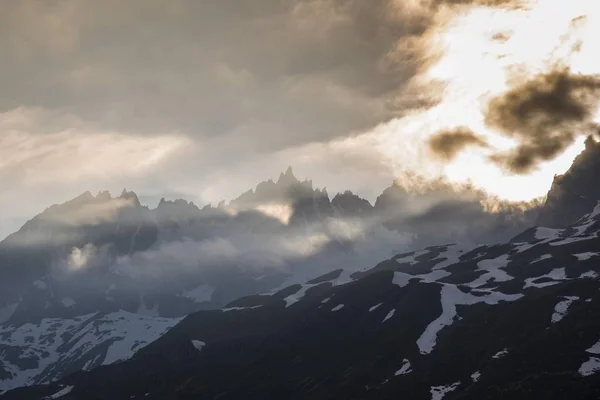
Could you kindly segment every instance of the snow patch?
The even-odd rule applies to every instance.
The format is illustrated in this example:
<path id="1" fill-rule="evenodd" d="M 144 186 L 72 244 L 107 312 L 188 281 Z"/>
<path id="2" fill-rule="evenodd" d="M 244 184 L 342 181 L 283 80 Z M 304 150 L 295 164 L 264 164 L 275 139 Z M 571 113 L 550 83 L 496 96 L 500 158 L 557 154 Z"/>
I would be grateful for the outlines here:
<path id="1" fill-rule="evenodd" d="M 594 219 L 600 212 L 600 201 L 599 201 L 592 212 L 581 218 L 577 222 L 575 228 L 577 232 L 577 235 L 584 235 L 588 229 L 590 227 L 596 222 Z M 597 235 L 593 235 L 594 237 Z"/>
<path id="2" fill-rule="evenodd" d="M 541 276 L 529 278 L 525 279 L 525 283 L 524 288 L 525 289 L 529 287 L 542 288 L 558 284 L 562 281 L 567 280 L 565 268 L 557 268 L 546 274 Z M 549 281 L 538 283 L 534 281 L 538 280 L 544 278 L 552 279 Z"/>
<path id="3" fill-rule="evenodd" d="M 79 360 L 88 360 L 85 364 L 88 368 L 104 365 L 129 358 L 138 350 L 155 340 L 182 319 L 153 318 L 119 310 L 121 311 L 105 314 L 95 313 L 73 318 L 44 318 L 38 324 L 26 323 L 20 326 L 0 326 L 0 345 L 18 350 L 18 357 L 32 359 L 38 362 L 36 366 L 23 369 L 9 360 L 6 356 L 2 354 L 2 363 L 4 370 L 12 377 L 0 381 L 0 390 L 33 384 L 41 384 L 49 382 L 64 367 Z M 91 354 L 96 354 L 99 348 L 105 349 L 103 354 L 94 356 L 98 359 L 90 362 Z"/>
<path id="4" fill-rule="evenodd" d="M 66 386 L 59 391 L 50 396 L 46 397 L 46 399 L 51 399 L 49 400 L 57 399 L 66 395 L 70 393 L 74 387 L 75 386 Z"/>
<path id="5" fill-rule="evenodd" d="M 558 241 L 548 243 L 552 246 L 560 246 L 577 242 L 591 240 L 596 238 L 595 234 L 590 236 L 579 236 L 571 237 Z"/>
<path id="6" fill-rule="evenodd" d="M 94 366 L 99 365 L 99 360 L 102 356 L 102 354 L 98 354 L 96 357 L 92 358 L 87 361 L 86 362 L 83 367 L 82 370 L 87 371 L 91 370 Z"/>
<path id="7" fill-rule="evenodd" d="M 586 278 L 590 279 L 594 279 L 598 278 L 598 272 L 597 274 L 593 269 L 582 274 L 578 277 L 578 279 L 582 279 Z"/>
<path id="8" fill-rule="evenodd" d="M 478 371 L 477 371 L 472 374 L 471 373 L 471 378 L 474 383 L 478 382 L 481 376 L 481 373 Z"/>
<path id="9" fill-rule="evenodd" d="M 404 257 L 398 258 L 394 260 L 400 264 L 408 264 L 413 265 L 418 263 L 420 262 L 416 260 L 416 258 L 429 253 L 429 250 L 419 250 L 421 251 L 417 251 L 410 255 Z"/>
<path id="10" fill-rule="evenodd" d="M 398 285 L 399 287 L 403 287 L 407 285 L 410 281 L 410 280 L 415 278 L 415 276 L 401 272 L 394 272 L 393 278 L 392 280 L 392 284 Z"/>
<path id="11" fill-rule="evenodd" d="M 562 231 L 561 229 L 554 229 L 543 227 L 537 227 L 535 232 L 534 235 L 535 239 L 539 240 L 550 239 L 557 239 Z"/>
<path id="12" fill-rule="evenodd" d="M 565 317 L 572 302 L 580 298 L 576 296 L 564 296 L 564 300 L 559 302 L 555 305 L 554 312 L 551 318 L 551 323 L 556 323 L 560 321 Z"/>
<path id="13" fill-rule="evenodd" d="M 443 270 L 435 270 L 425 274 L 417 275 L 413 275 L 402 272 L 395 271 L 393 276 L 392 283 L 402 287 L 406 286 L 413 279 L 417 279 L 422 282 L 427 283 L 432 283 L 437 282 L 442 279 L 452 274 L 447 271 Z"/>
<path id="14" fill-rule="evenodd" d="M 198 340 L 192 340 L 192 345 L 199 351 L 201 351 L 206 345 L 206 343 L 202 341 Z"/>
<path id="15" fill-rule="evenodd" d="M 550 254 L 546 254 L 539 257 L 535 260 L 530 263 L 533 264 L 547 259 L 551 259 L 553 256 Z"/>
<path id="16" fill-rule="evenodd" d="M 498 352 L 494 355 L 491 357 L 494 359 L 499 359 L 507 355 L 508 353 L 508 349 L 506 348 Z"/>
<path id="17" fill-rule="evenodd" d="M 322 284 L 322 281 L 321 283 L 311 284 L 304 284 L 297 292 L 290 295 L 283 299 L 286 303 L 286 308 L 296 303 L 302 299 L 305 295 L 307 291 L 311 288 Z"/>
<path id="18" fill-rule="evenodd" d="M 593 345 L 593 346 L 586 350 L 586 352 L 593 354 L 597 354 L 596 355 L 600 354 L 600 341 L 599 341 Z"/>
<path id="19" fill-rule="evenodd" d="M 582 364 L 578 371 L 581 375 L 585 377 L 590 376 L 594 374 L 600 370 L 600 358 L 596 357 L 590 357 L 590 359 Z M 586 352 L 591 354 L 598 355 L 600 354 L 600 340 L 593 345 L 593 346 L 586 350 Z"/>
<path id="20" fill-rule="evenodd" d="M 441 400 L 446 394 L 455 390 L 460 384 L 460 382 L 456 382 L 452 384 L 444 386 L 434 386 L 430 388 L 431 400 Z"/>
<path id="21" fill-rule="evenodd" d="M 446 250 L 442 253 L 435 259 L 432 261 L 440 260 L 433 268 L 433 270 L 438 270 L 443 269 L 451 265 L 458 263 L 460 260 L 459 258 L 464 254 L 467 249 L 461 246 L 453 244 L 454 245 L 448 245 Z"/>
<path id="22" fill-rule="evenodd" d="M 477 262 L 478 267 L 478 271 L 485 271 L 485 273 L 472 282 L 467 284 L 469 286 L 475 288 L 484 285 L 491 280 L 495 282 L 505 282 L 514 279 L 514 278 L 501 269 L 507 266 L 510 260 L 508 255 L 503 255 L 494 259 L 488 259 Z"/>
<path id="23" fill-rule="evenodd" d="M 585 377 L 593 375 L 597 372 L 600 371 L 600 358 L 592 357 L 588 360 L 588 361 L 584 362 L 580 367 L 578 371 L 581 375 Z"/>
<path id="24" fill-rule="evenodd" d="M 395 312 L 395 309 L 392 309 L 386 316 L 382 322 L 383 323 L 387 321 L 388 319 L 392 318 Z"/>
<path id="25" fill-rule="evenodd" d="M 598 255 L 600 253 L 592 252 L 586 252 L 582 253 L 573 254 L 578 260 L 579 261 L 584 261 L 589 259 L 593 257 Z"/>
<path id="26" fill-rule="evenodd" d="M 249 310 L 258 308 L 264 306 L 262 305 L 255 305 L 257 306 L 239 307 L 234 307 L 224 308 L 220 310 L 223 312 L 235 311 L 244 310 Z"/>
<path id="27" fill-rule="evenodd" d="M 520 242 L 522 243 L 517 243 L 514 247 L 514 252 L 517 254 L 524 252 L 532 248 L 537 245 L 537 243 L 531 244 L 533 243 L 525 242 Z"/>
<path id="28" fill-rule="evenodd" d="M 412 368 L 411 364 L 409 360 L 405 358 L 403 361 L 403 364 L 400 369 L 395 372 L 394 376 L 398 376 L 410 373 L 411 371 L 412 373 Z"/>
<path id="29" fill-rule="evenodd" d="M 476 296 L 472 294 L 462 292 L 457 286 L 448 284 L 443 284 L 441 291 L 441 295 L 442 315 L 428 325 L 423 333 L 416 342 L 422 354 L 429 354 L 434 348 L 436 344 L 438 334 L 444 327 L 449 326 L 453 323 L 457 315 L 456 305 L 470 305 L 482 302 L 491 305 L 495 305 L 502 301 L 514 301 L 522 297 L 522 294 L 517 294 L 507 295 L 502 293 L 489 291 L 481 291 L 488 293 L 481 296 Z"/>

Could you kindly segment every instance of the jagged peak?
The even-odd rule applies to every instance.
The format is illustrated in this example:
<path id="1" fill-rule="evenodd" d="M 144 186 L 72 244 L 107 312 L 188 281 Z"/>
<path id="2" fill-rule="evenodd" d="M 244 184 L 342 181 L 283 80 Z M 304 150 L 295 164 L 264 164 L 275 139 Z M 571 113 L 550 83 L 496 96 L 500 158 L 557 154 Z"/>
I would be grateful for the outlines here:
<path id="1" fill-rule="evenodd" d="M 594 135 L 589 135 L 586 139 L 584 143 L 585 145 L 585 149 L 588 150 L 588 149 L 596 147 L 598 144 L 598 143 L 593 136 Z"/>
<path id="2" fill-rule="evenodd" d="M 86 191 L 80 195 L 74 198 L 72 201 L 85 200 L 90 200 L 94 198 L 94 197 L 90 191 Z"/>
<path id="3" fill-rule="evenodd" d="M 295 175 L 291 166 L 288 166 L 288 167 L 284 173 L 281 173 L 278 179 L 277 183 L 298 182 L 299 182 Z"/>
<path id="4" fill-rule="evenodd" d="M 98 200 L 103 200 L 107 201 L 112 199 L 111 193 L 109 191 L 105 190 L 106 191 L 99 191 L 95 198 Z"/>
<path id="5" fill-rule="evenodd" d="M 132 191 L 128 191 L 126 190 L 128 189 L 124 188 L 119 198 L 129 200 L 133 200 L 134 204 L 137 206 L 141 206 L 141 204 L 136 193 Z"/>
<path id="6" fill-rule="evenodd" d="M 294 176 L 293 169 L 291 165 L 289 165 L 285 172 L 285 175 L 288 176 Z"/>
<path id="7" fill-rule="evenodd" d="M 318 188 L 314 190 L 315 192 L 315 194 L 319 194 L 325 197 L 327 197 L 329 198 L 328 192 L 326 187 L 324 187 L 321 189 Z"/>
<path id="8" fill-rule="evenodd" d="M 350 190 L 346 190 L 343 192 L 339 192 L 332 198 L 334 199 L 353 198 L 362 199 L 362 198 Z"/>
<path id="9" fill-rule="evenodd" d="M 157 208 L 162 207 L 173 205 L 176 206 L 188 207 L 191 206 L 197 208 L 193 202 L 188 202 L 187 200 L 179 198 L 174 200 L 167 200 L 163 197 L 162 197 L 158 204 Z"/>

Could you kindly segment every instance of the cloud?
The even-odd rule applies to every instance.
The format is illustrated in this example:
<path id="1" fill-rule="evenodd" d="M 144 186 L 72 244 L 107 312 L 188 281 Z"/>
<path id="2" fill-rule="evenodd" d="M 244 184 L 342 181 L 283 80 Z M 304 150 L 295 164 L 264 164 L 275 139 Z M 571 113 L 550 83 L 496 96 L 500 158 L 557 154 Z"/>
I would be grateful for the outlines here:
<path id="1" fill-rule="evenodd" d="M 333 218 L 327 218 L 301 228 L 295 228 L 283 225 L 265 230 L 259 228 L 254 224 L 247 225 L 229 224 L 216 229 L 199 225 L 190 227 L 195 233 L 188 230 L 183 237 L 161 243 L 149 250 L 118 258 L 112 268 L 117 273 L 153 281 L 160 282 L 160 277 L 168 275 L 170 279 L 191 275 L 200 275 L 230 268 L 234 268 L 255 274 L 260 274 L 266 270 L 276 270 L 285 274 L 312 274 L 317 276 L 328 270 L 331 265 L 352 268 L 364 267 L 404 249 L 410 244 L 411 236 L 388 230 L 375 220 L 360 220 Z"/>
<path id="2" fill-rule="evenodd" d="M 99 200 L 77 206 L 71 207 L 67 210 L 56 210 L 52 208 L 40 216 L 42 218 L 49 221 L 58 223 L 66 227 L 72 226 L 75 227 L 85 225 L 97 225 L 105 222 L 114 221 L 117 217 L 120 211 L 126 208 L 136 206 L 135 200 L 131 198 L 114 198 L 116 199 Z"/>
<path id="3" fill-rule="evenodd" d="M 155 174 L 174 156 L 183 154 L 195 148 L 188 138 L 174 134 L 155 135 L 151 136 L 103 130 L 93 123 L 71 114 L 40 109 L 20 107 L 0 114 L 0 180 L 3 186 L 0 195 L 0 220 L 4 221 L 0 228 L 0 238 L 12 232 L 29 219 L 52 204 L 62 202 L 87 190 L 99 191 L 108 189 L 116 191 Z"/>
<path id="4" fill-rule="evenodd" d="M 460 127 L 453 130 L 440 132 L 436 134 L 429 139 L 429 148 L 436 156 L 446 161 L 453 159 L 457 154 L 467 147 L 471 146 L 484 147 L 489 147 L 485 140 L 479 137 L 469 129 L 465 127 Z"/>
<path id="5" fill-rule="evenodd" d="M 82 248 L 73 248 L 67 259 L 67 265 L 70 270 L 78 270 L 86 267 L 88 263 L 96 254 L 96 250 L 95 246 L 91 244 L 87 244 Z"/>
<path id="6" fill-rule="evenodd" d="M 577 149 L 571 148 L 564 162 L 528 179 L 509 179 L 501 168 L 489 161 L 489 149 L 471 148 L 458 154 L 450 163 L 432 159 L 426 143 L 431 134 L 465 125 L 494 148 L 505 149 L 484 130 L 479 108 L 481 99 L 505 91 L 505 73 L 514 65 L 543 72 L 562 34 L 560 23 L 590 13 L 590 3 L 579 0 L 557 13 L 553 1 L 542 0 L 516 11 L 519 2 L 445 0 L 420 1 L 377 0 L 366 3 L 355 0 L 256 0 L 250 7 L 233 0 L 116 1 L 68 0 L 56 2 L 22 1 L 6 3 L 0 15 L 0 49 L 6 60 L 0 66 L 0 114 L 22 114 L 19 135 L 28 151 L 11 142 L 11 163 L 0 172 L 0 178 L 13 186 L 0 195 L 0 219 L 15 223 L 0 226 L 5 234 L 51 203 L 60 202 L 86 190 L 133 188 L 144 198 L 160 198 L 165 193 L 185 193 L 199 205 L 233 198 L 266 176 L 276 176 L 291 163 L 300 174 L 333 193 L 350 189 L 372 200 L 395 178 L 411 170 L 427 181 L 442 176 L 457 182 L 470 181 L 513 200 L 544 195 L 555 173 L 564 172 Z M 574 41 L 580 33 L 596 38 L 593 15 L 572 32 Z M 591 40 L 583 40 L 576 58 L 596 59 Z M 27 155 L 22 164 L 14 154 Z M 502 41 L 492 38 L 502 32 Z"/>
<path id="7" fill-rule="evenodd" d="M 0 21 L 0 48 L 7 60 L 0 67 L 0 83 L 5 90 L 0 95 L 0 111 L 13 109 L 22 104 L 54 110 L 61 109 L 98 124 L 105 130 L 153 134 L 176 131 L 201 140 L 229 135 L 248 141 L 258 150 L 274 150 L 318 140 L 326 140 L 364 129 L 403 112 L 392 105 L 420 62 L 420 49 L 398 47 L 400 39 L 418 37 L 427 26 L 404 6 L 391 0 L 373 0 L 367 5 L 357 0 L 256 0 L 250 8 L 232 0 L 209 1 L 179 0 L 167 3 L 158 0 L 108 1 L 104 2 L 68 0 L 52 5 L 31 0 L 4 6 Z"/>
<path id="8" fill-rule="evenodd" d="M 262 204 L 256 207 L 256 210 L 268 216 L 275 218 L 284 224 L 288 224 L 293 213 L 293 210 L 290 204 L 276 203 L 269 203 L 265 204 Z"/>
<path id="9" fill-rule="evenodd" d="M 447 5 L 463 5 L 476 6 L 499 7 L 507 7 L 516 8 L 521 7 L 524 2 L 523 0 L 433 0 L 432 5 L 446 4 Z"/>
<path id="10" fill-rule="evenodd" d="M 491 127 L 498 129 L 504 134 L 517 140 L 517 147 L 508 153 L 494 156 L 495 160 L 505 165 L 508 170 L 517 173 L 527 173 L 541 161 L 551 160 L 572 144 L 577 136 L 589 134 L 590 127 L 595 128 L 593 121 L 600 98 L 600 75 L 591 75 L 573 74 L 567 69 L 559 69 L 554 71 L 538 75 L 491 100 L 486 110 L 486 123 Z"/>
<path id="11" fill-rule="evenodd" d="M 110 180 L 116 175 L 139 175 L 154 167 L 186 143 L 184 138 L 173 135 L 146 137 L 113 132 L 99 131 L 92 124 L 73 116 L 51 113 L 37 109 L 18 108 L 0 115 L 0 173 L 5 187 L 43 184 L 57 181 L 64 183 L 91 180 Z"/>

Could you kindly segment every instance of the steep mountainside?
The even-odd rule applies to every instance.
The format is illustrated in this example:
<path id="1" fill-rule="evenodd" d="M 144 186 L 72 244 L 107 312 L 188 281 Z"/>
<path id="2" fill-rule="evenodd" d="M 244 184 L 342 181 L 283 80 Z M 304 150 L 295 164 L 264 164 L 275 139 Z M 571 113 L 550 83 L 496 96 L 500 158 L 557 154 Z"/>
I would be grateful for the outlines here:
<path id="1" fill-rule="evenodd" d="M 181 326 L 200 315 L 213 321 L 211 338 L 197 339 L 226 340 L 231 326 L 221 318 L 238 318 L 241 306 L 244 324 L 234 329 L 240 340 L 283 341 L 281 345 L 296 347 L 300 330 L 317 343 L 323 339 L 321 328 L 311 332 L 313 324 L 338 325 L 330 334 L 364 333 L 363 321 L 348 319 L 351 328 L 323 313 L 324 304 L 310 305 L 311 294 L 347 292 L 356 297 L 337 311 L 365 307 L 382 290 L 396 291 L 417 286 L 410 308 L 418 304 L 419 317 L 436 321 L 428 330 L 450 325 L 455 318 L 444 313 L 439 321 L 432 314 L 445 310 L 444 290 L 459 297 L 458 309 L 477 309 L 499 303 L 537 302 L 537 297 L 523 296 L 530 292 L 543 293 L 555 286 L 576 284 L 565 268 L 592 263 L 597 251 L 594 231 L 588 231 L 597 214 L 562 231 L 544 228 L 531 228 L 516 236 L 509 244 L 477 247 L 469 242 L 492 242 L 493 237 L 507 238 L 529 227 L 538 210 L 523 212 L 510 209 L 493 214 L 485 212 L 477 193 L 453 193 L 442 186 L 423 193 L 411 193 L 396 184 L 385 190 L 374 205 L 350 192 L 338 194 L 330 201 L 326 191 L 312 188 L 312 182 L 297 180 L 290 168 L 275 181 L 263 182 L 228 205 L 199 207 L 184 200 L 162 201 L 154 211 L 140 205 L 135 193 L 126 191 L 115 199 L 106 192 L 93 196 L 89 192 L 67 203 L 50 207 L 0 244 L 0 390 L 52 381 L 80 369 L 89 369 L 118 359 L 106 353 L 111 346 L 122 350 L 122 360 L 159 335 L 182 317 L 200 310 L 219 309 L 232 301 L 227 312 L 215 311 L 189 316 Z M 140 320 L 155 333 L 128 349 L 118 343 L 130 343 L 128 334 L 109 335 L 111 325 L 128 324 L 137 325 Z M 402 264 L 399 271 L 395 260 L 385 262 L 370 270 L 363 270 L 411 245 L 443 243 L 450 237 L 462 239 L 462 251 L 456 246 L 439 246 L 396 257 Z M 580 182 L 579 174 L 590 176 L 596 169 L 591 153 L 596 143 L 588 143 L 588 149 L 580 156 L 564 182 Z M 562 203 L 546 203 L 546 215 L 560 214 L 560 207 L 569 207 L 570 197 L 563 197 Z M 390 318 L 406 312 L 407 324 L 414 317 L 406 304 L 389 310 Z M 421 320 L 411 324 L 411 334 L 401 340 L 416 342 Z M 590 286 L 596 271 L 591 266 L 578 281 Z M 391 270 L 395 281 L 416 276 L 407 286 L 386 282 Z M 588 201 L 573 208 L 573 214 L 594 209 Z M 89 347 L 79 343 L 77 333 L 88 331 Z M 249 358 L 261 356 L 257 349 L 243 347 Z M 260 325 L 269 332 L 255 332 L 252 325 Z M 581 304 L 569 297 L 560 304 Z M 409 231 L 408 240 L 396 231 Z M 223 365 L 225 375 L 230 374 L 230 365 Z M 377 287 L 369 286 L 378 275 Z M 233 365 L 242 362 L 231 355 Z M 29 350 L 30 341 L 40 345 Z M 268 362 L 264 374 L 271 374 Z M 521 285 L 522 292 L 510 285 Z"/>
<path id="2" fill-rule="evenodd" d="M 563 228 L 573 223 L 584 213 L 588 212 L 596 204 L 596 200 L 600 198 L 600 163 L 600 145 L 590 136 L 586 141 L 586 148 L 575 160 L 572 166 L 564 175 L 556 176 L 547 197 L 546 203 L 540 211 L 538 225 L 554 228 Z"/>
<path id="3" fill-rule="evenodd" d="M 89 370 L 98 366 L 129 358 L 136 351 L 156 339 L 182 319 L 169 319 L 140 315 L 120 310 L 112 313 L 95 313 L 73 318 L 44 318 L 37 324 L 24 324 L 20 326 L 6 325 L 0 327 L 0 352 L 3 361 L 0 366 L 1 388 L 6 389 L 39 383 L 46 383 L 80 370 Z"/>
<path id="4" fill-rule="evenodd" d="M 600 395 L 600 264 L 600 204 L 591 213 L 566 229 L 531 228 L 508 243 L 467 249 L 452 244 L 398 255 L 373 267 L 347 275 L 337 270 L 303 284 L 290 286 L 278 292 L 236 300 L 225 309 L 193 313 L 126 362 L 75 373 L 53 384 L 12 390 L 3 399 L 43 398 L 80 399 L 190 399 L 194 398 L 245 399 L 285 398 L 290 399 L 557 399 L 597 399 Z"/>
<path id="5" fill-rule="evenodd" d="M 396 184 L 386 189 L 374 205 L 348 191 L 330 198 L 325 190 L 315 189 L 311 181 L 299 181 L 290 167 L 277 181 L 266 181 L 226 205 L 199 207 L 184 200 L 161 201 L 154 211 L 141 205 L 135 193 L 124 190 L 119 197 L 114 198 L 106 191 L 94 196 L 88 192 L 68 202 L 50 207 L 0 243 L 0 310 L 0 323 L 11 317 L 24 321 L 48 317 L 73 317 L 99 311 L 105 312 L 116 308 L 134 312 L 140 309 L 156 308 L 161 317 L 178 317 L 200 309 L 217 308 L 238 297 L 277 288 L 288 278 L 317 260 L 331 264 L 346 262 L 346 254 L 358 251 L 357 237 L 384 243 L 374 231 L 381 231 L 392 248 L 406 247 L 410 238 L 413 248 L 460 238 L 472 242 L 494 242 L 497 238 L 505 240 L 531 225 L 534 212 L 487 213 L 478 197 L 459 196 L 439 189 L 420 194 L 410 193 Z M 204 256 L 217 252 L 233 255 L 214 260 Z M 73 298 L 74 307 L 63 307 L 61 298 Z M 203 288 L 210 296 L 186 296 Z M 374 255 L 370 263 L 393 253 L 383 250 L 384 254 Z M 37 281 L 44 282 L 45 288 L 35 285 Z M 169 267 L 175 273 L 165 274 Z"/>

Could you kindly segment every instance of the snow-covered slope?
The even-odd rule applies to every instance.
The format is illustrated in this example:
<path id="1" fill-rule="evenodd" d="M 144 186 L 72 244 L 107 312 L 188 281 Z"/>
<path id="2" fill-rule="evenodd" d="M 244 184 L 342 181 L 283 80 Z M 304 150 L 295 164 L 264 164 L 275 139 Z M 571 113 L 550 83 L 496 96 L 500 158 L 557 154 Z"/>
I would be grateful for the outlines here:
<path id="1" fill-rule="evenodd" d="M 24 385 L 49 382 L 78 370 L 89 370 L 100 365 L 104 365 L 127 359 L 138 350 L 156 339 L 181 320 L 143 316 L 120 310 L 116 312 L 102 314 L 97 313 L 71 318 L 46 318 L 36 323 L 28 323 L 18 326 L 8 324 L 0 325 L 0 390 L 5 390 Z"/>
<path id="2" fill-rule="evenodd" d="M 600 263 L 600 204 L 592 212 L 565 229 L 531 228 L 507 243 L 470 248 L 454 245 L 433 246 L 420 251 L 400 254 L 364 270 L 336 270 L 302 283 L 295 283 L 276 292 L 242 298 L 220 310 L 202 311 L 190 315 L 118 367 L 110 366 L 67 377 L 54 384 L 12 391 L 5 395 L 6 399 L 45 397 L 72 386 L 64 399 L 78 399 L 90 392 L 100 399 L 129 398 L 201 398 L 252 399 L 273 398 L 384 399 L 407 398 L 418 400 L 442 399 L 530 399 L 597 398 L 600 393 L 600 368 L 598 342 L 600 338 Z"/>

